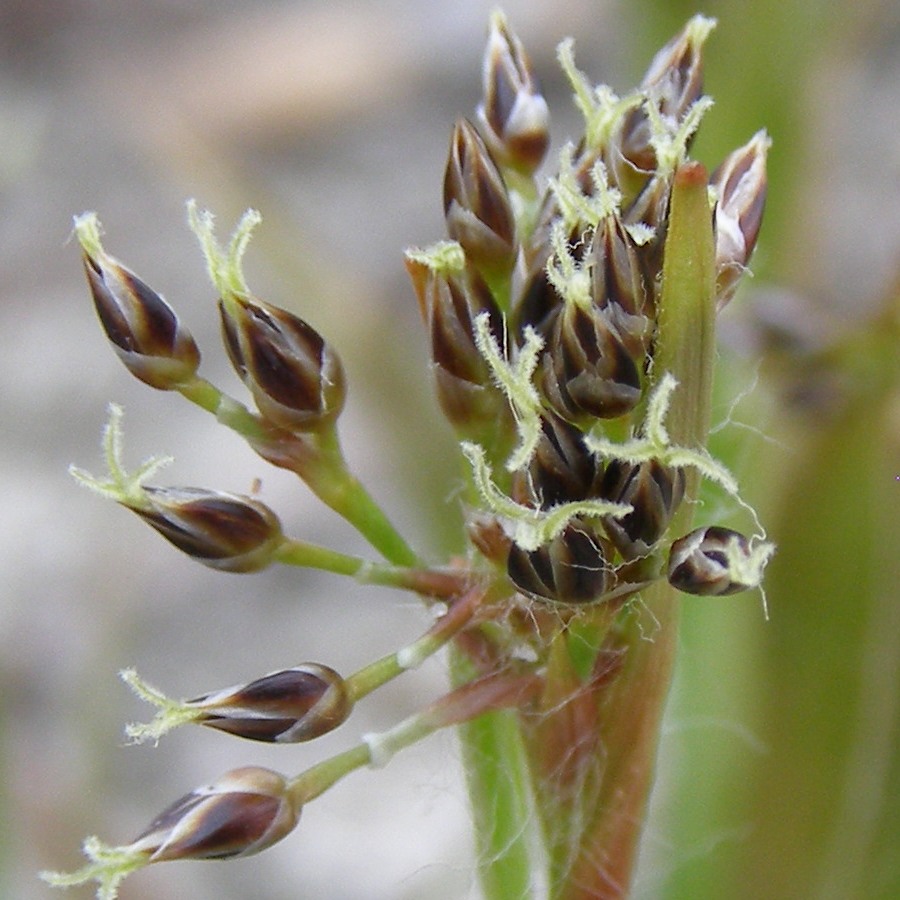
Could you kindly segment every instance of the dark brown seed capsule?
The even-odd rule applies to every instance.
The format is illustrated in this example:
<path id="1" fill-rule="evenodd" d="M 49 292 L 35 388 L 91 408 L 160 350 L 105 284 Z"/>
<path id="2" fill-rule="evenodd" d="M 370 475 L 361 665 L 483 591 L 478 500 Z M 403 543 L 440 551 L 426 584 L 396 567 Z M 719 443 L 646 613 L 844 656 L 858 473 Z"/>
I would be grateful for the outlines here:
<path id="1" fill-rule="evenodd" d="M 541 386 L 549 404 L 563 418 L 577 423 L 594 418 L 614 418 L 628 413 L 637 405 L 641 395 L 641 382 L 638 366 L 609 322 L 605 312 L 592 305 L 587 307 L 567 302 L 554 321 L 547 351 L 543 354 L 541 368 Z"/>
<path id="2" fill-rule="evenodd" d="M 583 433 L 577 428 L 548 410 L 542 419 L 540 436 L 528 468 L 522 475 L 525 485 L 516 499 L 536 508 L 546 509 L 562 503 L 593 497 L 602 467 L 597 457 L 586 450 L 583 441 Z"/>
<path id="3" fill-rule="evenodd" d="M 178 800 L 160 814 L 127 848 L 136 854 L 145 853 L 151 862 L 184 859 L 222 859 L 246 856 L 262 851 L 283 838 L 295 828 L 299 817 L 299 810 L 295 809 L 288 792 L 286 779 L 274 771 L 257 767 L 246 767 L 230 771 L 211 784 L 196 789 Z"/>
<path id="4" fill-rule="evenodd" d="M 668 571 L 668 582 L 683 592 L 696 595 L 728 595 L 753 588 L 757 585 L 740 564 L 750 559 L 751 551 L 748 539 L 738 532 L 718 526 L 697 529 L 673 543 L 670 552 Z"/>
<path id="5" fill-rule="evenodd" d="M 188 701 L 188 705 L 196 707 L 204 713 L 197 721 L 201 724 L 252 740 L 280 743 L 293 743 L 311 740 L 334 729 L 345 721 L 352 707 L 345 683 L 339 674 L 329 667 L 314 663 L 307 663 L 293 668 L 272 673 L 249 683 L 219 691 Z"/>
<path id="6" fill-rule="evenodd" d="M 133 375 L 148 385 L 161 390 L 172 390 L 193 378 L 200 363 L 200 353 L 193 338 L 164 299 L 130 270 L 101 250 L 83 254 L 85 272 L 99 319 L 118 356 Z"/>
<path id="7" fill-rule="evenodd" d="M 477 347 L 474 321 L 480 314 L 487 314 L 491 333 L 501 347 L 504 341 L 502 316 L 488 288 L 476 272 L 469 270 L 455 275 L 446 276 L 436 272 L 427 293 L 429 334 L 431 341 L 431 360 L 435 367 L 458 379 L 475 385 L 486 386 L 492 383 L 489 366 Z"/>
<path id="8" fill-rule="evenodd" d="M 493 339 L 500 347 L 504 347 L 503 318 L 490 291 L 476 270 L 464 266 L 457 270 L 440 267 L 434 268 L 417 258 L 409 257 L 406 264 L 419 298 L 421 310 L 429 332 L 431 359 L 438 399 L 444 414 L 460 435 L 494 449 L 512 441 L 513 426 L 506 397 L 494 384 L 488 364 L 477 347 L 474 322 L 479 315 L 486 314 Z"/>
<path id="9" fill-rule="evenodd" d="M 144 487 L 143 492 L 148 505 L 129 507 L 180 550 L 203 564 L 220 571 L 239 572 L 256 571 L 270 564 L 275 550 L 282 541 L 281 525 L 275 513 L 265 505 L 249 497 L 197 488 L 166 488 Z"/>
<path id="10" fill-rule="evenodd" d="M 253 298 L 231 297 L 228 303 L 220 302 L 223 340 L 231 362 L 251 392 L 261 414 L 272 423 L 292 432 L 312 431 L 332 424 L 342 410 L 346 394 L 345 375 L 339 358 L 331 346 L 306 322 L 287 311 Z"/>
<path id="11" fill-rule="evenodd" d="M 461 245 L 469 262 L 487 274 L 507 277 L 512 269 L 516 255 L 515 220 L 506 186 L 487 148 L 472 124 L 464 119 L 456 123 L 452 137 L 450 153 L 445 172 L 443 195 L 444 212 L 449 236 Z"/>
<path id="12" fill-rule="evenodd" d="M 511 546 L 507 563 L 507 572 L 514 585 L 523 593 L 531 597 L 567 605 L 577 605 L 592 602 L 604 594 L 609 582 L 609 571 L 603 549 L 597 537 L 581 520 L 573 519 L 566 529 L 548 543 L 532 551 L 527 551 L 515 544 Z"/>
<path id="13" fill-rule="evenodd" d="M 499 520 L 494 516 L 474 510 L 469 513 L 466 523 L 466 529 L 469 539 L 477 550 L 488 560 L 497 565 L 505 565 L 512 542 L 505 532 Z"/>
<path id="14" fill-rule="evenodd" d="M 610 540 L 626 561 L 646 555 L 664 534 L 673 514 L 683 498 L 684 478 L 682 470 L 664 466 L 654 459 L 637 465 L 613 459 L 607 465 L 599 490 L 600 495 L 607 500 L 631 505 L 633 511 L 620 518 L 607 517 L 604 521 L 604 528 Z"/>

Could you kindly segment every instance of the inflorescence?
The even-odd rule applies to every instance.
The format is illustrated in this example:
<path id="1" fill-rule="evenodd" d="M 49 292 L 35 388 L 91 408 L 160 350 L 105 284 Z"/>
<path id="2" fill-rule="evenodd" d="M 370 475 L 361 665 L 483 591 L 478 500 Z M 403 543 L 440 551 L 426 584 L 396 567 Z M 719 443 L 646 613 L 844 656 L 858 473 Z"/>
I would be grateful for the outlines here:
<path id="1" fill-rule="evenodd" d="M 552 177 L 539 176 L 549 145 L 549 112 L 526 53 L 501 13 L 493 15 L 484 63 L 483 96 L 474 122 L 462 118 L 453 128 L 442 193 L 448 240 L 407 252 L 406 261 L 425 323 L 437 396 L 471 471 L 465 504 L 469 555 L 442 567 L 426 566 L 347 467 L 336 431 L 348 389 L 337 351 L 305 320 L 251 294 L 240 265 L 259 215 L 248 211 L 225 248 L 218 243 L 212 216 L 190 203 L 188 213 L 215 288 L 225 350 L 256 408 L 230 397 L 198 374 L 201 352 L 171 305 L 102 247 L 98 217 L 88 212 L 74 221 L 94 307 L 113 348 L 132 375 L 158 390 L 179 393 L 243 437 L 264 460 L 296 473 L 320 499 L 356 526 L 383 558 L 371 561 L 288 537 L 274 511 L 252 497 L 202 488 L 149 486 L 165 459 L 151 459 L 129 474 L 122 461 L 121 409 L 112 406 L 104 441 L 107 477 L 72 469 L 77 480 L 134 512 L 180 550 L 204 565 L 230 572 L 253 572 L 275 563 L 313 567 L 415 592 L 441 613 L 416 642 L 344 678 L 327 665 L 309 662 L 188 700 L 172 700 L 128 670 L 124 680 L 159 711 L 152 723 L 127 727 L 131 740 L 157 740 L 171 728 L 193 722 L 251 740 L 284 743 L 312 740 L 344 723 L 365 695 L 449 645 L 466 660 L 468 677 L 412 717 L 293 778 L 255 767 L 235 770 L 177 800 L 129 844 L 110 847 L 91 837 L 83 846 L 90 863 L 74 874 L 44 873 L 57 887 L 97 880 L 99 898 L 111 900 L 122 877 L 152 861 L 241 857 L 264 849 L 294 830 L 303 806 L 356 767 L 383 764 L 393 753 L 435 731 L 501 708 L 534 713 L 548 693 L 547 666 L 556 638 L 582 621 L 601 622 L 584 679 L 598 691 L 616 678 L 623 649 L 614 625 L 648 586 L 666 581 L 684 593 L 719 596 L 758 586 L 773 549 L 761 532 L 751 537 L 715 525 L 685 531 L 701 479 L 711 482 L 745 509 L 732 474 L 706 452 L 704 436 L 685 430 L 673 409 L 681 392 L 701 392 L 666 321 L 679 252 L 674 196 L 700 186 L 699 241 L 710 245 L 709 296 L 700 300 L 720 310 L 732 297 L 756 244 L 765 200 L 767 136 L 761 132 L 727 157 L 711 177 L 687 155 L 709 101 L 702 88 L 702 47 L 715 22 L 698 15 L 654 58 L 640 86 L 622 98 L 577 70 L 571 40 L 559 46 L 559 60 L 584 120 L 584 136 L 563 146 Z"/>

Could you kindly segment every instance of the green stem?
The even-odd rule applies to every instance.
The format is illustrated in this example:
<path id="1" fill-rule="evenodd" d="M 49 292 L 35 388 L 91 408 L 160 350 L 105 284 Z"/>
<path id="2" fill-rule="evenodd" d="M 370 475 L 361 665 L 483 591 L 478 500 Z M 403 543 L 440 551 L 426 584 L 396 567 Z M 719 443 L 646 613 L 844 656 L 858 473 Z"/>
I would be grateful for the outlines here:
<path id="1" fill-rule="evenodd" d="M 472 805 L 479 878 L 485 900 L 526 900 L 534 896 L 543 862 L 535 851 L 538 842 L 531 826 L 535 821 L 527 760 L 518 718 L 512 710 L 502 710 L 483 715 L 462 725 L 459 731 L 469 795 Z M 463 684 L 475 677 L 476 669 L 461 652 L 453 652 L 451 664 L 454 683 Z"/>
<path id="2" fill-rule="evenodd" d="M 349 773 L 370 763 L 370 754 L 368 745 L 362 743 L 342 753 L 321 762 L 302 773 L 292 780 L 288 789 L 295 803 L 298 808 L 319 796 Z"/>
<path id="3" fill-rule="evenodd" d="M 199 377 L 195 377 L 189 381 L 179 385 L 178 390 L 180 394 L 194 404 L 215 416 L 218 421 L 249 441 L 259 441 L 273 438 L 274 429 L 266 424 L 238 401 L 223 392 L 207 380 Z"/>
<path id="4" fill-rule="evenodd" d="M 416 592 L 424 596 L 448 600 L 463 593 L 469 580 L 467 570 L 416 569 L 379 563 L 307 542 L 285 538 L 274 553 L 274 560 L 284 565 L 317 569 L 343 575 L 354 576 L 360 583 L 382 585 Z"/>
<path id="5" fill-rule="evenodd" d="M 390 573 L 401 573 L 407 570 L 370 563 L 364 559 L 307 542 L 291 539 L 285 539 L 274 553 L 274 561 L 286 565 L 318 569 L 344 575 L 357 576 L 368 567 L 372 569 L 385 569 Z"/>
<path id="6" fill-rule="evenodd" d="M 359 745 L 314 766 L 292 779 L 287 790 L 298 808 L 319 796 L 338 781 L 351 772 L 366 765 L 378 768 L 386 765 L 395 754 L 441 729 L 480 717 L 489 711 L 519 704 L 536 689 L 537 682 L 534 676 L 496 673 L 453 691 L 384 732 L 367 735 Z"/>
<path id="7" fill-rule="evenodd" d="M 451 604 L 447 612 L 437 620 L 427 632 L 411 644 L 367 666 L 345 679 L 345 686 L 349 696 L 354 703 L 390 680 L 411 669 L 418 667 L 424 660 L 438 652 L 451 639 L 470 623 L 485 594 L 479 589 L 474 589 Z"/>
<path id="8" fill-rule="evenodd" d="M 362 484 L 348 469 L 334 429 L 302 435 L 296 435 L 268 424 L 245 407 L 204 379 L 197 377 L 179 386 L 179 392 L 187 399 L 216 416 L 217 420 L 245 438 L 257 452 L 274 464 L 291 470 L 301 477 L 319 498 L 348 521 L 390 562 L 400 566 L 414 566 L 418 560 L 415 554 Z"/>
<path id="9" fill-rule="evenodd" d="M 315 435 L 315 447 L 318 452 L 312 464 L 299 473 L 319 498 L 351 523 L 388 561 L 401 566 L 415 566 L 418 558 L 359 480 L 351 473 L 342 454 L 336 430 L 330 429 Z"/>

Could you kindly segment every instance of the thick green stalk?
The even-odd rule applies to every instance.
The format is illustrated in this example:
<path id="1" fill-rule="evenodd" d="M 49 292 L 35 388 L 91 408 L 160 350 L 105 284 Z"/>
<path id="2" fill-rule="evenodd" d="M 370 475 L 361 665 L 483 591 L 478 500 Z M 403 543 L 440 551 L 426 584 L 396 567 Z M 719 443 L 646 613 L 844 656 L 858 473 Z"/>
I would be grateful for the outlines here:
<path id="1" fill-rule="evenodd" d="M 476 855 L 480 882 L 485 900 L 525 900 L 537 896 L 535 889 L 541 878 L 542 860 L 535 858 L 536 839 L 530 827 L 534 820 L 528 765 L 516 712 L 509 710 L 500 710 L 485 714 L 462 725 L 458 728 L 473 817 Z M 475 677 L 474 669 L 460 651 L 452 653 L 452 675 L 455 684 L 465 684 Z"/>
<path id="2" fill-rule="evenodd" d="M 624 649 L 623 669 L 614 680 L 601 706 L 602 780 L 595 810 L 582 810 L 586 826 L 565 883 L 552 886 L 554 897 L 576 900 L 626 897 L 636 861 L 641 832 L 653 779 L 660 724 L 671 681 L 677 642 L 678 606 L 677 592 L 661 581 L 645 591 L 624 620 L 619 642 Z M 658 337 L 652 375 L 656 383 L 668 372 L 678 381 L 664 422 L 673 444 L 694 448 L 705 448 L 709 424 L 714 354 L 714 249 L 706 170 L 697 163 L 687 163 L 675 173 L 664 262 L 662 295 L 658 316 Z M 685 499 L 670 528 L 676 537 L 689 529 L 700 476 L 689 470 Z"/>
<path id="3" fill-rule="evenodd" d="M 321 454 L 313 465 L 301 476 L 320 499 L 346 519 L 390 562 L 400 566 L 414 566 L 417 562 L 416 555 L 360 481 L 350 471 L 342 454 L 336 431 L 331 429 L 317 435 L 316 448 Z"/>
<path id="4" fill-rule="evenodd" d="M 656 383 L 668 372 L 675 377 L 680 386 L 674 393 L 666 418 L 666 426 L 673 444 L 699 448 L 705 447 L 709 428 L 715 352 L 715 262 L 711 211 L 707 187 L 708 179 L 706 170 L 700 163 L 688 162 L 675 172 L 663 271 L 663 287 L 657 319 L 658 335 L 654 355 L 652 377 Z"/>

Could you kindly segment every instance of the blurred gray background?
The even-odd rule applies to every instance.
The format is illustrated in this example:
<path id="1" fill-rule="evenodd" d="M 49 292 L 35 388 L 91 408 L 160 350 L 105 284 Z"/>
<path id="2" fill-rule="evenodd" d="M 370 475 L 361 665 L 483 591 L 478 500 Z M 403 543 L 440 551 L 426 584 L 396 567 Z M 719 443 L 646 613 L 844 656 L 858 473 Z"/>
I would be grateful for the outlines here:
<path id="1" fill-rule="evenodd" d="M 265 217 L 245 260 L 255 293 L 309 319 L 339 349 L 349 372 L 351 396 L 341 428 L 348 459 L 405 532 L 434 559 L 455 522 L 452 442 L 431 404 L 419 315 L 402 266 L 402 248 L 441 238 L 441 179 L 451 123 L 478 103 L 485 22 L 496 1 L 316 0 L 7 0 L 0 4 L 0 324 L 2 535 L 0 542 L 0 704 L 3 771 L 0 895 L 25 899 L 55 896 L 34 877 L 39 868 L 77 868 L 81 837 L 93 832 L 110 841 L 127 840 L 172 799 L 232 767 L 256 762 L 291 774 L 395 721 L 442 691 L 441 666 L 429 665 L 363 703 L 343 729 L 310 746 L 266 749 L 215 733 L 182 728 L 155 747 L 123 748 L 122 723 L 150 716 L 115 676 L 128 665 L 172 695 L 190 696 L 310 659 L 350 672 L 418 636 L 429 620 L 414 598 L 313 573 L 274 569 L 255 576 L 224 576 L 189 563 L 129 514 L 79 488 L 65 472 L 71 462 L 100 473 L 99 437 L 110 399 L 125 405 L 126 460 L 133 466 L 151 454 L 172 453 L 177 459 L 159 481 L 245 492 L 261 478 L 261 498 L 279 512 L 290 534 L 353 552 L 368 553 L 349 528 L 315 502 L 303 486 L 260 461 L 234 436 L 177 396 L 152 391 L 130 378 L 107 346 L 90 306 L 70 228 L 72 215 L 94 208 L 106 228 L 105 246 L 166 296 L 190 327 L 204 352 L 203 375 L 233 391 L 239 390 L 219 346 L 214 298 L 183 209 L 188 196 L 216 212 L 223 238 L 248 205 Z M 230 864 L 180 864 L 152 867 L 124 883 L 121 898 L 237 898 L 330 900 L 475 897 L 467 810 L 453 737 L 445 734 L 409 750 L 382 771 L 355 773 L 305 810 L 298 832 L 262 856 Z M 832 182 L 834 194 L 804 204 L 793 269 L 839 304 L 841 279 L 884 281 L 889 241 L 861 241 L 864 226 L 897 236 L 897 214 L 880 208 L 878 192 L 851 189 L 861 179 L 876 180 L 865 159 L 897 161 L 896 116 L 863 117 L 859 103 L 874 92 L 864 69 L 861 84 L 843 81 L 810 114 L 827 141 L 809 165 L 828 170 L 838 147 L 865 155 Z M 507 1 L 503 6 L 532 56 L 551 104 L 556 143 L 575 128 L 575 114 L 553 56 L 559 39 L 575 34 L 580 68 L 624 91 L 639 78 L 651 55 L 629 56 L 640 37 L 641 17 L 613 0 Z M 857 236 L 856 270 L 802 271 L 804 242 L 843 244 Z M 731 143 L 742 142 L 766 122 L 755 119 Z"/>

